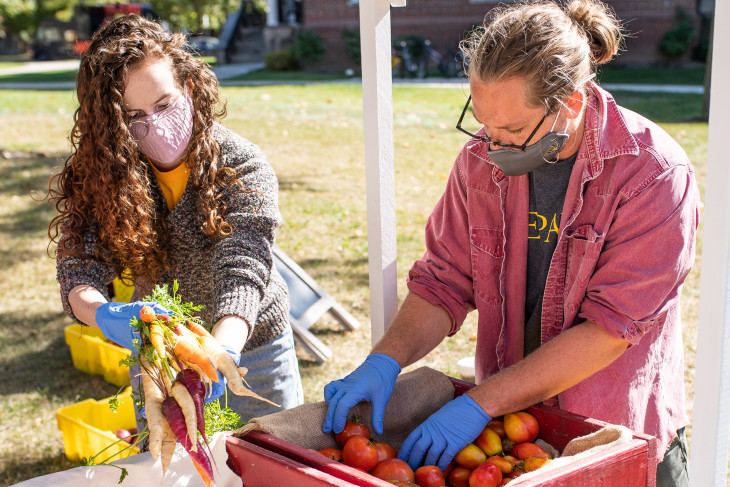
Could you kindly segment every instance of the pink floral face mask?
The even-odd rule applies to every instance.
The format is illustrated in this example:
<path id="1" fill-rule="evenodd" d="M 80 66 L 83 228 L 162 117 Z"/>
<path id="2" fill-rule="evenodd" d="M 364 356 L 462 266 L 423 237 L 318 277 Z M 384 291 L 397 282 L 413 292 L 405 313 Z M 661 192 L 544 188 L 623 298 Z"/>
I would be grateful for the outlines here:
<path id="1" fill-rule="evenodd" d="M 129 124 L 130 131 L 137 144 L 140 151 L 162 166 L 173 164 L 183 155 L 189 143 L 192 131 L 194 109 L 192 100 L 185 91 L 168 107 L 158 112 L 134 120 Z"/>

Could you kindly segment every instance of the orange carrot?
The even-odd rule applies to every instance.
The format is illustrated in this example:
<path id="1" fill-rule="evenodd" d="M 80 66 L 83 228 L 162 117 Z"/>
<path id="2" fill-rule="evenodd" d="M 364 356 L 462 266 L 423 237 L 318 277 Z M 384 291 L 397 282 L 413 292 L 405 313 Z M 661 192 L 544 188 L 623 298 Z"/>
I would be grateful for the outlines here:
<path id="1" fill-rule="evenodd" d="M 181 335 L 176 337 L 173 349 L 180 359 L 181 359 L 192 364 L 198 365 L 205 374 L 212 382 L 218 382 L 218 375 L 215 367 L 211 361 L 203 352 L 198 345 L 198 344 L 183 335 Z"/>
<path id="2" fill-rule="evenodd" d="M 188 320 L 186 323 L 188 329 L 198 336 L 201 337 L 208 337 L 213 338 L 206 328 L 195 322 Z"/>

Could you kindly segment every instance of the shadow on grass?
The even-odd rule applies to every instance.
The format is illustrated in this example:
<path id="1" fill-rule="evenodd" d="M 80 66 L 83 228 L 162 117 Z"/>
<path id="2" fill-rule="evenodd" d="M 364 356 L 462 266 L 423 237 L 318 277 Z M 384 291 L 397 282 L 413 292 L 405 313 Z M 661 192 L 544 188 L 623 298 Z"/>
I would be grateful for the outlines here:
<path id="1" fill-rule="evenodd" d="M 66 343 L 63 330 L 68 323 L 64 313 L 56 312 L 28 316 L 24 313 L 0 313 L 0 326 L 5 336 L 1 348 L 3 352 L 0 361 L 0 376 L 4 377 L 0 385 L 0 395 L 20 394 L 41 390 L 44 395 L 61 399 L 65 402 L 74 402 L 79 397 L 103 398 L 114 394 L 119 388 L 108 383 L 100 376 L 86 374 L 74 368 L 69 348 Z M 49 370 L 53 375 L 53 380 L 48 380 Z M 43 364 L 38 367 L 32 367 L 28 364 Z M 33 348 L 28 352 L 19 351 L 27 348 Z M 40 346 L 31 346 L 38 343 L 45 344 Z"/>
<path id="2" fill-rule="evenodd" d="M 65 470 L 79 466 L 78 462 L 71 462 L 62 453 L 46 457 L 30 459 L 26 458 L 22 458 L 17 460 L 13 459 L 5 463 L 4 469 L 0 473 L 0 485 L 11 485 L 29 479 Z"/>

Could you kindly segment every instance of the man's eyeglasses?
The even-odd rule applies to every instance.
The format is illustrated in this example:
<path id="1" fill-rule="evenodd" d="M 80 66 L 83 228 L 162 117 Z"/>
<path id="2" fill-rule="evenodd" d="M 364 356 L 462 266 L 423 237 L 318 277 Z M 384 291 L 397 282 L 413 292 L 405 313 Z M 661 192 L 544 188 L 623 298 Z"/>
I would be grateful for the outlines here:
<path id="1" fill-rule="evenodd" d="M 128 122 L 128 128 L 135 142 L 138 142 L 148 135 L 150 123 L 156 121 L 160 118 L 165 117 L 178 111 L 187 109 L 187 105 L 184 103 L 179 103 L 186 93 L 186 91 L 179 94 L 167 107 L 148 116 L 141 117 L 141 119 Z"/>
<path id="2" fill-rule="evenodd" d="M 462 128 L 462 123 L 468 109 L 471 99 L 471 94 L 466 103 L 456 126 L 457 129 L 475 139 L 480 140 L 488 144 L 493 144 L 498 146 L 501 148 L 516 149 L 514 150 L 524 151 L 533 137 L 537 132 L 549 114 L 549 111 L 545 114 L 535 128 L 530 134 L 525 142 L 521 145 L 507 144 L 492 140 L 492 139 L 487 136 L 479 136 L 466 130 L 467 129 Z"/>

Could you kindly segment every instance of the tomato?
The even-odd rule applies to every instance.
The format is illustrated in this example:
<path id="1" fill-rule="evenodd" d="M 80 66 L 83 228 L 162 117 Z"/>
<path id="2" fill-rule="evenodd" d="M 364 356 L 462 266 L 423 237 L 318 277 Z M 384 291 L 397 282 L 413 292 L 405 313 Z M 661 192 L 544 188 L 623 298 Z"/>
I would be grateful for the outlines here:
<path id="1" fill-rule="evenodd" d="M 485 462 L 473 470 L 469 478 L 469 487 L 498 487 L 498 486 L 502 480 L 502 474 L 499 468 L 494 464 L 489 462 Z"/>
<path id="2" fill-rule="evenodd" d="M 514 480 L 510 477 L 503 477 L 502 481 L 498 485 L 501 487 L 505 486 L 512 480 Z"/>
<path id="3" fill-rule="evenodd" d="M 399 481 L 391 481 L 392 484 L 398 487 L 420 487 L 416 484 L 411 482 Z"/>
<path id="4" fill-rule="evenodd" d="M 346 443 L 342 451 L 344 463 L 349 466 L 360 468 L 366 471 L 372 470 L 378 463 L 378 455 L 377 451 L 369 439 L 361 436 L 355 436 Z"/>
<path id="5" fill-rule="evenodd" d="M 354 421 L 347 421 L 342 432 L 335 434 L 335 440 L 337 444 L 343 447 L 349 439 L 355 436 L 360 436 L 369 439 L 370 437 L 370 432 L 367 426 L 357 421 L 354 417 Z"/>
<path id="6" fill-rule="evenodd" d="M 447 466 L 443 473 L 444 478 L 447 478 L 450 473 L 456 465 L 454 464 L 453 459 Z"/>
<path id="7" fill-rule="evenodd" d="M 490 420 L 487 424 L 486 427 L 491 429 L 497 433 L 500 437 L 500 438 L 504 438 L 506 434 L 505 432 L 504 425 L 503 421 L 492 419 L 494 420 Z"/>
<path id="8" fill-rule="evenodd" d="M 509 460 L 504 457 L 497 455 L 489 457 L 486 461 L 495 464 L 500 470 L 504 474 L 508 474 L 512 472 L 513 466 Z"/>
<path id="9" fill-rule="evenodd" d="M 493 430 L 488 427 L 486 427 L 473 442 L 488 456 L 496 455 L 502 452 L 502 441 L 499 435 Z"/>
<path id="10" fill-rule="evenodd" d="M 544 458 L 536 457 L 528 457 L 524 462 L 524 468 L 523 466 L 525 472 L 530 472 L 539 469 L 552 460 Z"/>
<path id="11" fill-rule="evenodd" d="M 415 472 L 415 480 L 419 487 L 438 487 L 445 486 L 445 479 L 443 473 L 437 466 L 430 465 L 428 466 L 420 466 Z"/>
<path id="12" fill-rule="evenodd" d="M 372 442 L 378 452 L 378 456 L 379 462 L 388 458 L 393 458 L 397 457 L 397 452 L 394 447 L 386 443 L 382 442 Z"/>
<path id="13" fill-rule="evenodd" d="M 474 469 L 485 461 L 487 457 L 483 451 L 473 443 L 471 443 L 458 452 L 454 457 L 454 461 L 458 464 L 469 469 Z"/>
<path id="14" fill-rule="evenodd" d="M 379 462 L 371 472 L 371 475 L 386 481 L 415 482 L 415 476 L 413 471 L 410 467 L 407 462 L 397 458 L 390 458 Z"/>
<path id="15" fill-rule="evenodd" d="M 504 415 L 504 425 L 506 436 L 511 440 L 516 443 L 533 442 L 537 437 L 539 433 L 539 424 L 536 418 L 532 415 L 523 411 Z"/>
<path id="16" fill-rule="evenodd" d="M 324 448 L 317 451 L 327 457 L 331 459 L 339 462 L 343 462 L 343 455 L 341 450 L 334 448 Z"/>
<path id="17" fill-rule="evenodd" d="M 551 457 L 548 453 L 544 451 L 541 447 L 533 443 L 526 442 L 528 443 L 519 443 L 510 451 L 511 455 L 523 460 L 529 457 L 537 457 L 541 458 L 550 459 Z"/>
<path id="18" fill-rule="evenodd" d="M 448 482 L 451 487 L 469 487 L 469 477 L 472 471 L 469 469 L 459 466 L 455 466 L 448 476 Z"/>

